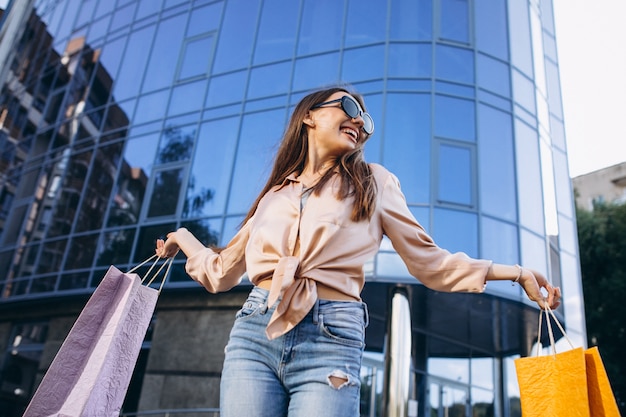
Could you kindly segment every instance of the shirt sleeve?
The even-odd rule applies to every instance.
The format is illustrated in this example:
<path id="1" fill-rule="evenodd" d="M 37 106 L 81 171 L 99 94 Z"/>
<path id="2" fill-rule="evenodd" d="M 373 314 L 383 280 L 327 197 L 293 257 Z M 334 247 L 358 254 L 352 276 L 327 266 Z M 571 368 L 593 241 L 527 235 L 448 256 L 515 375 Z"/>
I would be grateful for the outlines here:
<path id="1" fill-rule="evenodd" d="M 240 283 L 246 270 L 245 257 L 245 250 L 248 240 L 251 220 L 249 220 L 239 231 L 222 251 L 217 252 L 208 247 L 201 250 L 188 257 L 185 267 L 186 271 L 192 278 L 203 286 L 210 292 L 214 293 L 227 291 Z"/>
<path id="2" fill-rule="evenodd" d="M 482 292 L 485 287 L 487 273 L 492 261 L 475 259 L 462 252 L 452 253 L 438 246 L 417 221 L 409 210 L 398 180 L 393 174 L 389 173 L 383 181 L 382 188 L 379 188 L 380 197 L 378 201 L 382 218 L 381 222 L 384 234 L 388 236 L 394 248 L 407 266 L 409 273 L 425 285 L 433 290 L 450 292 Z"/>

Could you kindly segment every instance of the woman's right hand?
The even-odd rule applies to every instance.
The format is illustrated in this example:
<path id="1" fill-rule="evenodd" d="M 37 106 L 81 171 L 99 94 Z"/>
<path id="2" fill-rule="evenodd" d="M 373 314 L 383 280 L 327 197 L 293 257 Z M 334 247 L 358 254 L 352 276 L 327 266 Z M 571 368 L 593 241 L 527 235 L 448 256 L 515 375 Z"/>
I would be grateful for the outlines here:
<path id="1" fill-rule="evenodd" d="M 179 250 L 180 249 L 176 239 L 176 232 L 170 232 L 167 236 L 167 240 L 159 239 L 156 242 L 156 247 L 155 251 L 156 255 L 160 258 L 170 258 L 176 256 Z"/>

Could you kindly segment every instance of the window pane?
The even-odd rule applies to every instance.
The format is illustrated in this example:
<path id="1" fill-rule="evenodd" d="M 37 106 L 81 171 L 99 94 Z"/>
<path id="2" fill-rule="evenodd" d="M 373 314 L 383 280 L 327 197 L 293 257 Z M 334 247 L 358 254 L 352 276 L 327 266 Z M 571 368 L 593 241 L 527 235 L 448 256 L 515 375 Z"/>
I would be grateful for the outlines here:
<path id="1" fill-rule="evenodd" d="M 116 100 L 121 100 L 135 96 L 139 90 L 143 76 L 144 70 L 147 66 L 149 49 L 145 45 L 151 45 L 153 36 L 155 31 L 155 26 L 153 25 L 135 32 L 130 37 L 126 49 L 119 73 L 115 81 L 114 93 Z"/>
<path id="2" fill-rule="evenodd" d="M 549 277 L 547 265 L 548 265 L 545 239 L 523 229 L 521 231 L 521 264 L 529 268 L 535 269 L 545 275 Z M 527 303 L 531 303 L 525 296 L 524 298 Z"/>
<path id="3" fill-rule="evenodd" d="M 96 265 L 106 266 L 107 265 L 115 265 L 119 267 L 128 263 L 132 249 L 135 232 L 135 228 L 131 229 L 120 229 L 113 231 L 103 233 L 98 246 L 98 249 Z"/>
<path id="4" fill-rule="evenodd" d="M 436 45 L 436 78 L 450 81 L 454 81 L 469 84 L 474 84 L 474 58 L 473 51 L 444 45 Z"/>
<path id="5" fill-rule="evenodd" d="M 348 11 L 348 16 L 345 45 L 346 47 L 361 45 L 379 41 L 385 38 L 387 18 L 387 2 L 378 0 L 349 0 Z"/>
<path id="6" fill-rule="evenodd" d="M 263 8 L 259 30 L 257 36 L 254 58 L 255 64 L 270 62 L 291 58 L 295 52 L 293 41 L 296 37 L 300 4 L 291 0 L 266 0 L 263 4 Z M 280 9 L 280 13 L 275 12 Z"/>
<path id="7" fill-rule="evenodd" d="M 156 247 L 156 240 L 160 238 L 164 238 L 167 234 L 175 229 L 176 225 L 173 223 L 168 223 L 151 226 L 147 226 L 140 229 L 139 236 L 137 240 L 137 244 L 132 262 L 137 265 L 153 255 Z"/>
<path id="8" fill-rule="evenodd" d="M 349 50 L 344 52 L 342 70 L 342 79 L 347 80 L 351 80 L 352 83 L 360 81 L 381 78 L 384 73 L 385 53 L 385 49 L 383 45 Z"/>
<path id="9" fill-rule="evenodd" d="M 83 199 L 76 223 L 75 232 L 99 229 L 103 223 L 106 210 L 113 185 L 116 178 L 116 170 L 120 159 L 123 143 L 118 142 L 113 144 L 99 148 L 91 165 L 91 170 L 87 186 L 83 195 Z"/>
<path id="10" fill-rule="evenodd" d="M 440 37 L 444 39 L 452 40 L 465 43 L 469 43 L 469 23 L 468 4 L 467 0 L 440 0 L 441 12 L 441 18 L 440 22 L 441 26 L 440 31 Z"/>
<path id="11" fill-rule="evenodd" d="M 540 207 L 543 200 L 542 191 L 542 183 L 540 175 L 540 170 L 539 147 L 537 133 L 523 122 L 516 120 L 515 125 L 516 166 L 518 167 L 517 178 L 517 183 L 519 202 L 519 220 L 521 224 L 541 234 L 544 234 L 544 220 L 543 211 Z"/>
<path id="12" fill-rule="evenodd" d="M 151 56 L 146 71 L 146 76 L 142 90 L 145 92 L 166 87 L 172 83 L 182 42 L 183 36 L 181 28 L 185 25 L 186 15 L 181 15 L 160 22 L 158 27 L 155 41 L 151 48 L 147 48 L 148 44 L 143 47 L 145 49 L 151 49 Z M 138 71 L 139 67 L 134 69 Z"/>
<path id="13" fill-rule="evenodd" d="M 165 170 L 157 172 L 155 176 L 150 204 L 148 211 L 148 217 L 153 217 L 173 215 L 176 213 L 180 191 L 183 179 L 183 168 Z"/>
<path id="14" fill-rule="evenodd" d="M 444 144 L 440 144 L 439 149 L 438 191 L 438 201 L 460 204 L 469 206 L 473 204 L 472 193 L 472 174 L 471 151 L 467 148 L 463 148 Z"/>
<path id="15" fill-rule="evenodd" d="M 302 19 L 301 28 L 298 44 L 298 55 L 303 55 L 339 49 L 341 44 L 344 13 L 344 2 L 340 1 L 306 1 L 304 3 L 303 16 L 307 17 Z"/>
<path id="16" fill-rule="evenodd" d="M 126 143 L 123 160 L 122 160 L 114 197 L 111 202 L 111 206 L 109 214 L 108 226 L 118 226 L 128 224 L 135 224 L 138 220 L 141 207 L 150 173 L 151 173 L 158 141 L 158 134 L 154 134 L 130 140 Z"/>
<path id="17" fill-rule="evenodd" d="M 434 231 L 433 235 L 438 245 L 452 252 L 462 251 L 472 257 L 478 257 L 477 229 L 477 216 L 472 213 L 463 212 L 452 210 L 435 208 L 434 213 Z"/>
<path id="18" fill-rule="evenodd" d="M 391 19 L 394 23 L 389 27 L 390 37 L 393 40 L 432 40 L 432 0 L 414 0 L 412 1 L 391 1 Z"/>
<path id="19" fill-rule="evenodd" d="M 205 103 L 206 107 L 212 107 L 226 104 L 239 102 L 243 99 L 247 78 L 247 71 L 243 71 L 221 76 L 211 78 L 207 98 Z"/>
<path id="20" fill-rule="evenodd" d="M 291 75 L 292 63 L 290 62 L 276 64 L 255 68 L 250 72 L 250 84 L 248 93 L 248 97 L 252 99 L 282 94 L 286 94 L 290 83 L 284 81 L 289 79 Z"/>
<path id="21" fill-rule="evenodd" d="M 526 0 L 508 0 L 508 8 L 509 16 L 508 18 L 511 49 L 511 63 L 531 78 L 533 73 L 533 63 L 531 47 L 529 19 L 529 2 Z"/>
<path id="22" fill-rule="evenodd" d="M 43 274 L 53 272 L 58 272 L 62 270 L 61 268 L 67 244 L 67 238 L 46 243 L 42 245 L 42 252 L 37 265 L 36 273 Z M 29 254 L 36 254 L 36 251 L 29 250 Z M 27 264 L 31 262 L 27 262 Z"/>
<path id="23" fill-rule="evenodd" d="M 448 97 L 449 96 L 435 95 L 435 135 L 439 137 L 469 141 L 475 141 L 475 106 L 473 101 Z"/>
<path id="24" fill-rule="evenodd" d="M 165 164 L 178 161 L 182 161 L 190 159 L 193 149 L 197 128 L 196 124 L 185 126 L 178 126 L 167 122 L 162 134 L 160 145 L 156 160 L 158 164 Z"/>
<path id="25" fill-rule="evenodd" d="M 202 79 L 199 81 L 176 86 L 173 90 L 171 100 L 169 105 L 168 116 L 200 111 L 203 105 L 207 84 L 207 79 Z"/>
<path id="26" fill-rule="evenodd" d="M 431 77 L 432 69 L 432 50 L 430 44 L 392 44 L 389 46 L 388 77 L 411 78 L 417 77 L 420 78 L 427 78 Z"/>
<path id="27" fill-rule="evenodd" d="M 321 85 L 328 85 L 337 81 L 339 64 L 339 53 L 333 53 L 331 54 L 321 55 L 308 58 L 297 59 L 296 64 L 293 86 L 293 90 L 306 90 L 317 87 Z"/>
<path id="28" fill-rule="evenodd" d="M 474 2 L 475 12 L 475 32 L 477 48 L 481 51 L 508 61 L 508 40 L 506 14 L 506 1 L 502 0 L 483 0 Z"/>
<path id="29" fill-rule="evenodd" d="M 78 236 L 73 238 L 70 245 L 69 252 L 72 256 L 68 256 L 63 270 L 79 269 L 91 267 L 97 247 L 98 234 L 91 234 L 84 236 Z"/>
<path id="30" fill-rule="evenodd" d="M 481 221 L 481 250 L 480 257 L 484 259 L 489 259 L 497 263 L 510 264 L 514 264 L 519 263 L 519 253 L 518 234 L 517 227 L 510 223 L 500 221 L 484 216 Z M 489 293 L 496 292 L 502 294 L 508 294 L 511 298 L 516 299 L 520 296 L 520 286 L 512 286 L 509 281 L 490 281 L 487 288 Z"/>
<path id="31" fill-rule="evenodd" d="M 277 144 L 281 138 L 285 122 L 285 110 L 281 109 L 245 115 L 243 120 L 235 166 L 235 170 L 232 185 L 231 198 L 228 209 L 228 213 L 246 213 L 254 199 L 265 183 L 267 179 Z"/>
<path id="32" fill-rule="evenodd" d="M 216 52 L 215 62 L 213 72 L 218 73 L 244 68 L 250 64 L 250 59 L 252 52 L 251 48 L 254 43 L 254 37 L 259 9 L 259 0 L 231 0 L 226 3 L 226 10 L 223 19 L 223 23 Z"/>
<path id="33" fill-rule="evenodd" d="M 194 9 L 191 13 L 189 20 L 187 31 L 187 37 L 193 37 L 206 32 L 213 31 L 218 29 L 222 13 L 223 2 L 218 2 L 207 6 Z"/>
<path id="34" fill-rule="evenodd" d="M 183 217 L 194 217 L 204 215 L 210 215 L 223 214 L 230 180 L 233 160 L 237 142 L 239 123 L 239 117 L 219 120 L 205 123 L 201 126 L 191 174 L 189 179 Z"/>
<path id="35" fill-rule="evenodd" d="M 429 94 L 389 94 L 387 100 L 387 107 L 394 110 L 386 113 L 383 156 L 385 166 L 398 176 L 404 193 L 409 203 L 424 203 L 429 202 L 430 194 L 430 156 L 431 150 L 430 129 L 431 111 Z M 407 123 L 414 127 L 407 129 Z"/>
<path id="36" fill-rule="evenodd" d="M 136 112 L 135 113 L 134 124 L 140 124 L 163 118 L 166 111 L 169 94 L 169 90 L 163 90 L 161 91 L 144 95 L 138 100 Z"/>
<path id="37" fill-rule="evenodd" d="M 494 59 L 482 54 L 478 54 L 477 67 L 477 80 L 478 86 L 485 89 L 506 97 L 510 97 L 510 69 L 508 65 L 498 60 Z"/>
<path id="38" fill-rule="evenodd" d="M 199 76 L 205 76 L 209 70 L 210 61 L 213 55 L 213 50 L 215 39 L 213 35 L 187 42 L 184 46 L 182 52 L 182 61 L 179 76 L 179 80 Z"/>
<path id="39" fill-rule="evenodd" d="M 512 119 L 510 114 L 496 110 L 489 106 L 479 105 L 478 124 L 478 149 L 481 166 L 480 172 L 481 206 L 483 212 L 513 221 L 517 220 L 516 205 L 516 198 L 513 141 L 513 132 Z"/>

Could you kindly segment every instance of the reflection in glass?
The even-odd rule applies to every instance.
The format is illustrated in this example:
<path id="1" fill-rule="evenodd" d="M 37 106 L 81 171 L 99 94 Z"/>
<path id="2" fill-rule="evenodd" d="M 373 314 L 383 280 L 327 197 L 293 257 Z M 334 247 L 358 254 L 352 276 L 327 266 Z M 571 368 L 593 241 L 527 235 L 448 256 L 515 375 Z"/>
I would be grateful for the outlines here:
<path id="1" fill-rule="evenodd" d="M 217 246 L 219 242 L 220 231 L 222 222 L 221 218 L 216 219 L 199 219 L 182 222 L 181 226 L 186 228 L 201 242 L 206 246 Z"/>
<path id="2" fill-rule="evenodd" d="M 163 90 L 157 92 L 143 95 L 138 100 L 135 116 L 133 122 L 136 124 L 146 123 L 161 118 L 165 115 L 169 94 L 169 90 Z"/>
<path id="3" fill-rule="evenodd" d="M 165 164 L 178 161 L 182 161 L 190 159 L 196 134 L 196 124 L 187 126 L 166 126 L 161 137 L 160 147 L 157 156 L 156 164 Z"/>
<path id="4" fill-rule="evenodd" d="M 241 71 L 211 78 L 207 98 L 205 104 L 206 107 L 213 107 L 230 103 L 235 103 L 241 101 L 244 95 L 244 91 L 246 84 L 248 72 L 246 71 Z"/>
<path id="5" fill-rule="evenodd" d="M 508 65 L 503 62 L 482 54 L 478 54 L 477 67 L 477 82 L 479 87 L 493 92 L 506 97 L 510 97 L 510 69 Z"/>
<path id="6" fill-rule="evenodd" d="M 444 45 L 437 45 L 435 48 L 435 75 L 437 79 L 452 81 L 468 84 L 474 83 L 474 55 L 472 50 L 465 49 Z"/>
<path id="7" fill-rule="evenodd" d="M 133 245 L 133 241 L 135 234 L 135 229 L 120 229 L 103 233 L 98 244 L 96 265 L 100 266 L 113 265 L 120 266 L 128 263 Z"/>
<path id="8" fill-rule="evenodd" d="M 466 253 L 471 257 L 478 257 L 477 226 L 477 216 L 473 213 L 436 208 L 434 212 L 434 219 L 433 234 L 438 245 L 452 252 L 462 251 Z"/>
<path id="9" fill-rule="evenodd" d="M 200 34 L 218 29 L 220 19 L 222 12 L 223 2 L 219 2 L 206 6 L 197 8 L 193 10 L 190 16 L 187 31 L 187 37 L 193 37 Z M 148 1 L 152 0 L 144 0 L 144 2 Z"/>
<path id="10" fill-rule="evenodd" d="M 544 214 L 542 210 L 537 210 L 537 202 L 543 202 L 542 189 L 541 170 L 538 139 L 536 131 L 521 121 L 515 120 L 515 136 L 517 176 L 517 180 L 519 211 L 519 220 L 521 224 L 537 233 L 544 234 Z"/>
<path id="11" fill-rule="evenodd" d="M 164 239 L 170 231 L 175 230 L 176 224 L 174 223 L 167 223 L 151 226 L 145 226 L 140 229 L 139 235 L 132 262 L 135 265 L 140 263 L 152 256 L 154 252 L 157 239 Z"/>
<path id="12" fill-rule="evenodd" d="M 152 25 L 138 31 L 132 33 L 126 46 L 124 57 L 121 61 L 121 66 L 118 74 L 115 80 L 114 95 L 116 100 L 123 100 L 135 96 L 139 90 L 143 76 L 144 70 L 147 66 L 149 49 L 144 46 L 151 44 L 153 36 L 155 32 L 155 25 Z"/>
<path id="13" fill-rule="evenodd" d="M 248 98 L 254 99 L 281 94 L 286 94 L 289 86 L 284 80 L 288 80 L 291 77 L 292 65 L 291 61 L 254 68 L 250 74 L 250 83 L 248 93 Z"/>
<path id="14" fill-rule="evenodd" d="M 177 65 L 183 39 L 183 30 L 186 20 L 186 15 L 183 14 L 160 22 L 158 26 L 156 37 L 153 47 L 144 49 L 151 50 L 150 57 L 146 70 L 146 75 L 142 89 L 143 93 L 167 87 L 172 83 Z M 141 66 L 134 69 L 138 71 Z"/>
<path id="15" fill-rule="evenodd" d="M 42 253 L 37 264 L 37 273 L 42 273 L 55 272 L 60 271 L 67 244 L 67 238 L 45 243 L 43 246 Z"/>
<path id="16" fill-rule="evenodd" d="M 98 233 L 93 234 L 73 237 L 70 244 L 69 251 L 70 256 L 68 256 L 63 270 L 89 268 L 92 264 L 97 247 Z"/>
<path id="17" fill-rule="evenodd" d="M 257 22 L 260 0 L 232 0 L 225 3 L 226 7 L 217 47 L 213 71 L 215 73 L 219 73 L 246 68 L 250 63 L 250 58 L 252 54 L 252 47 L 257 26 Z"/>
<path id="18" fill-rule="evenodd" d="M 187 193 L 183 213 L 184 217 L 221 214 L 224 212 L 227 193 L 230 180 L 233 160 L 237 142 L 239 118 L 228 118 L 205 123 L 201 126 L 190 177 L 188 183 Z"/>
<path id="19" fill-rule="evenodd" d="M 169 116 L 199 111 L 202 107 L 206 90 L 207 82 L 204 78 L 198 81 L 180 85 L 177 86 L 173 89 L 168 111 Z"/>
<path id="20" fill-rule="evenodd" d="M 473 4 L 475 10 L 474 14 L 475 18 L 474 26 L 477 48 L 481 51 L 497 57 L 503 60 L 508 60 L 508 38 L 506 8 L 506 2 L 502 1 L 493 1 L 489 2 L 479 1 Z"/>
<path id="21" fill-rule="evenodd" d="M 183 178 L 183 168 L 177 168 L 175 169 L 163 170 L 159 171 L 155 174 L 152 193 L 147 215 L 149 217 L 170 216 L 175 214 L 178 206 L 178 198 L 180 194 Z"/>

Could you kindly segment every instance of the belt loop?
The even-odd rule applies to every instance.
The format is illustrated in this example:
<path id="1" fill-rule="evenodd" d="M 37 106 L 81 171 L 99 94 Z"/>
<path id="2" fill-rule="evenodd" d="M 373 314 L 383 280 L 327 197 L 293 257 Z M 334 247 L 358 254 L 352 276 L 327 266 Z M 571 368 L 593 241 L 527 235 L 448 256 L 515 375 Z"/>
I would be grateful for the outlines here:
<path id="1" fill-rule="evenodd" d="M 262 303 L 260 305 L 260 311 L 261 315 L 267 314 L 266 313 L 268 310 L 268 301 L 267 299 Z"/>
<path id="2" fill-rule="evenodd" d="M 367 328 L 369 324 L 369 316 L 368 307 L 366 303 L 364 302 L 362 302 L 362 306 L 364 313 L 364 327 Z"/>
<path id="3" fill-rule="evenodd" d="M 319 321 L 318 316 L 319 318 L 319 299 L 317 299 L 312 309 L 312 316 L 313 324 L 315 324 L 317 325 Z"/>

